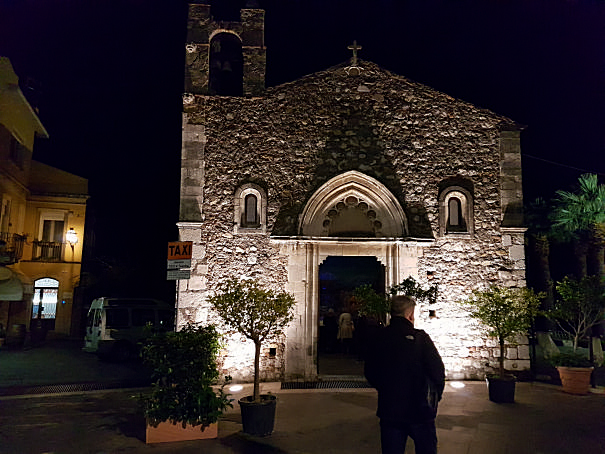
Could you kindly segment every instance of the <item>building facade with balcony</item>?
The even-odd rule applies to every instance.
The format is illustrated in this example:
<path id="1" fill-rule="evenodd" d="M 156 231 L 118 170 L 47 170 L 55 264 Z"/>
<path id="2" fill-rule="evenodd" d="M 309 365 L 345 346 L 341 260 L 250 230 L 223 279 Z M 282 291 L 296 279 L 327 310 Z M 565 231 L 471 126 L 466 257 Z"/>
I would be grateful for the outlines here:
<path id="1" fill-rule="evenodd" d="M 72 320 L 72 305 L 74 289 L 79 284 L 88 187 L 86 179 L 33 160 L 32 156 L 36 137 L 47 138 L 48 134 L 34 111 L 19 88 L 18 79 L 8 59 L 0 56 L 0 317 L 0 323 L 4 329 L 9 330 L 16 325 L 25 325 L 26 331 L 36 327 L 62 335 L 70 335 Z"/>

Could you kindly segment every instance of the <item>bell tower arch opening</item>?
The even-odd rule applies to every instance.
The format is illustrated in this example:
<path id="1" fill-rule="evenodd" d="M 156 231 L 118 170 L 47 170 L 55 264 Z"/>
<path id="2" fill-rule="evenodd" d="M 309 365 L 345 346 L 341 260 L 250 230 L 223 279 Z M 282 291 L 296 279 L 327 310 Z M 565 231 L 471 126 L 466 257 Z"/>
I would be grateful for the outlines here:
<path id="1" fill-rule="evenodd" d="M 222 32 L 213 36 L 210 42 L 209 69 L 209 94 L 213 95 L 228 96 L 243 96 L 243 62 L 242 43 L 239 37 L 232 33 Z"/>

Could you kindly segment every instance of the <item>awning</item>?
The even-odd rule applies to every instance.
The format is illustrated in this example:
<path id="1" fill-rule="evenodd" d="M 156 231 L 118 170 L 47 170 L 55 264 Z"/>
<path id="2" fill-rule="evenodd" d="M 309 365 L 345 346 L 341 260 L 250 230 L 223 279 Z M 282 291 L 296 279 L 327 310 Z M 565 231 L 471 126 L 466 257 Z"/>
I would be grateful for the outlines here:
<path id="1" fill-rule="evenodd" d="M 4 266 L 0 266 L 0 301 L 21 301 L 23 298 L 23 285 L 17 273 L 10 269 Z"/>

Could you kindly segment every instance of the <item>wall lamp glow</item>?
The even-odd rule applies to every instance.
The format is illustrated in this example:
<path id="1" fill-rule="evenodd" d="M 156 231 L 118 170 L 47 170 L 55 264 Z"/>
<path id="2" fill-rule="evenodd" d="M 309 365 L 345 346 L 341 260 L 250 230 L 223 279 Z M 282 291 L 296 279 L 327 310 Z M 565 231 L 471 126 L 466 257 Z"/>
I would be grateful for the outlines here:
<path id="1" fill-rule="evenodd" d="M 72 228 L 71 227 L 67 233 L 65 234 L 66 240 L 72 247 L 72 249 L 74 245 L 78 243 L 78 237 L 73 227 Z"/>
<path id="2" fill-rule="evenodd" d="M 450 386 L 456 389 L 460 389 L 465 387 L 465 384 L 461 382 L 457 381 L 452 381 L 451 383 L 450 381 Z"/>
<path id="3" fill-rule="evenodd" d="M 238 392 L 243 390 L 243 386 L 241 385 L 234 385 L 229 388 L 230 393 L 231 392 Z"/>

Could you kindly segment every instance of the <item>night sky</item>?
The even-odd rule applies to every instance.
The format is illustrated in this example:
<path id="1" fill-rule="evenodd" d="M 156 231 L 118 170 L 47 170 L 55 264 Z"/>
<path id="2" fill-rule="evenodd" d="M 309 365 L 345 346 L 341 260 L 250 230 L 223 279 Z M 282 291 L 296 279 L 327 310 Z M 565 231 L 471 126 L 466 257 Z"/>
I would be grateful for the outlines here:
<path id="1" fill-rule="evenodd" d="M 270 87 L 339 64 L 352 56 L 347 47 L 355 39 L 362 47 L 359 57 L 453 96 L 504 115 L 527 127 L 522 136 L 525 196 L 528 201 L 540 196 L 550 199 L 556 189 L 570 189 L 581 173 L 592 172 L 605 179 L 605 0 L 258 0 L 266 11 L 267 83 Z M 34 158 L 89 179 L 91 219 L 97 232 L 95 255 L 105 261 L 121 261 L 139 269 L 140 285 L 165 279 L 166 242 L 177 238 L 180 161 L 180 137 L 186 15 L 186 3 L 175 0 L 0 0 L 0 55 L 8 56 L 23 82 L 31 78 L 36 89 L 33 95 L 51 139 L 37 141 Z M 228 19 L 238 12 L 240 1 L 212 2 L 215 15 Z"/>

